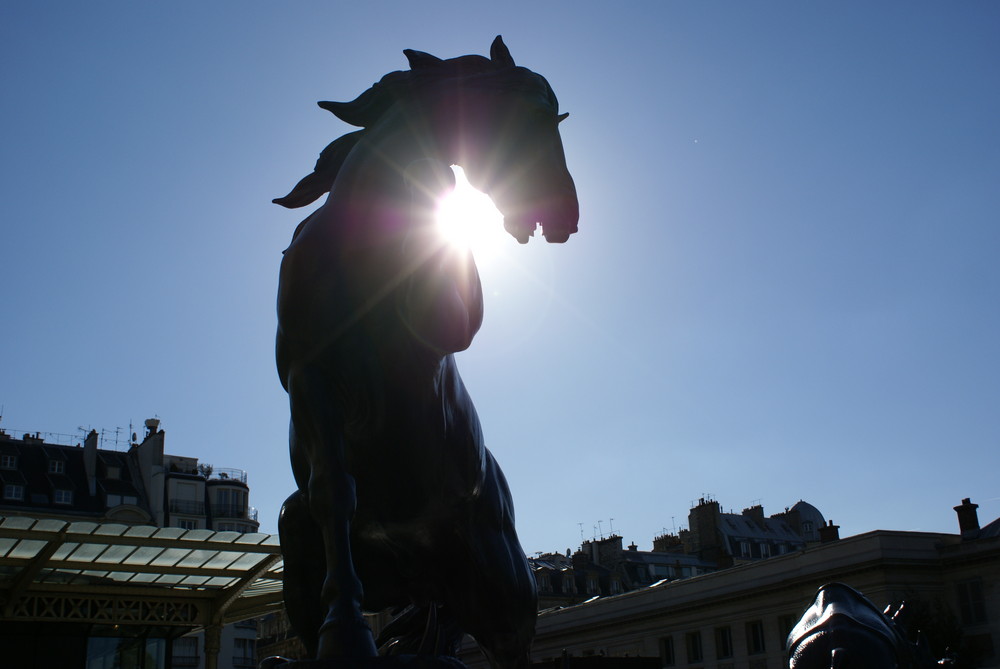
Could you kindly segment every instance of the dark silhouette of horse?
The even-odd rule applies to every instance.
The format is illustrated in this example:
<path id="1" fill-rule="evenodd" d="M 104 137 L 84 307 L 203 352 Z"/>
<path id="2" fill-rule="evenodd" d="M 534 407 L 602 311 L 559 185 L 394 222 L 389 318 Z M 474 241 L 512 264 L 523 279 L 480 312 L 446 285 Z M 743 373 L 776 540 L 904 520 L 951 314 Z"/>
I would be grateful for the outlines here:
<path id="1" fill-rule="evenodd" d="M 864 596 L 849 586 L 839 583 L 831 583 L 820 587 L 812 603 L 789 634 L 787 644 L 789 669 L 930 669 L 937 666 L 924 642 L 911 643 L 907 638 L 901 624 L 903 605 L 890 616 L 890 606 L 882 613 Z"/>
<path id="2" fill-rule="evenodd" d="M 481 325 L 483 308 L 480 280 L 470 252 L 447 245 L 434 225 L 434 204 L 455 185 L 450 165 L 462 165 L 472 185 L 493 197 L 509 233 L 525 244 L 540 223 L 547 242 L 563 242 L 577 229 L 578 203 L 557 128 L 561 120 L 555 95 L 543 77 L 515 64 L 499 36 L 486 57 L 472 55 L 445 60 L 420 52 L 405 50 L 411 70 L 390 73 L 350 103 L 318 103 L 344 121 L 364 129 L 341 136 L 323 151 L 314 170 L 277 204 L 301 207 L 330 192 L 324 204 L 299 225 L 282 260 L 278 293 L 277 368 L 290 400 L 290 457 L 298 490 L 283 505 L 279 526 L 284 563 L 284 599 L 291 624 L 314 658 L 362 658 L 376 655 L 376 646 L 361 610 L 405 609 L 384 634 L 393 653 L 454 651 L 464 631 L 474 636 L 494 667 L 527 667 L 537 605 L 534 581 L 515 532 L 512 501 L 503 473 L 485 446 L 477 414 L 456 369 L 453 353 L 466 349 Z"/>

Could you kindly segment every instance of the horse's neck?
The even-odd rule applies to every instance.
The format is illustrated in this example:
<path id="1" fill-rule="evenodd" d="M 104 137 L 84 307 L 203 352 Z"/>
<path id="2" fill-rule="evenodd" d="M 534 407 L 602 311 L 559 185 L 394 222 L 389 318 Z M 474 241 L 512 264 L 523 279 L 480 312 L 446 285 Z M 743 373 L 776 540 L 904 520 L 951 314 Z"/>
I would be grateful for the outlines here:
<path id="1" fill-rule="evenodd" d="M 412 132 L 405 128 L 383 127 L 379 123 L 356 146 L 343 165 L 325 203 L 303 227 L 303 238 L 309 238 L 328 248 L 331 243 L 346 249 L 359 245 L 395 244 L 397 235 L 404 234 L 411 223 L 411 193 L 407 186 L 405 175 L 407 166 L 427 159 L 428 154 Z"/>
<path id="2" fill-rule="evenodd" d="M 429 162 L 437 162 L 447 167 L 450 163 L 442 153 L 441 147 L 427 123 L 420 121 L 418 117 L 401 110 L 390 114 L 369 130 L 350 156 L 337 186 L 348 189 L 352 196 L 363 195 L 369 202 L 404 202 L 409 199 L 411 193 L 407 186 L 407 176 L 412 166 Z"/>

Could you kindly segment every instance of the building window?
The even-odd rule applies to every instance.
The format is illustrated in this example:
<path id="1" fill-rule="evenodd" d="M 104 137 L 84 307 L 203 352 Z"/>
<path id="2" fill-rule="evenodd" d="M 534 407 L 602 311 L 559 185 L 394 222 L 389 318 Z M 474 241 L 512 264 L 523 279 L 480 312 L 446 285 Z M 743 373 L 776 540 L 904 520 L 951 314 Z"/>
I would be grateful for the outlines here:
<path id="1" fill-rule="evenodd" d="M 14 500 L 19 501 L 24 499 L 24 490 L 23 486 L 15 484 L 4 484 L 3 497 L 6 500 Z"/>
<path id="2" fill-rule="evenodd" d="M 740 547 L 741 557 L 746 558 L 751 558 L 751 550 L 750 543 L 746 541 L 740 541 Z"/>
<path id="3" fill-rule="evenodd" d="M 54 491 L 53 502 L 56 504 L 61 504 L 68 505 L 73 503 L 73 493 L 69 490 L 60 490 L 58 489 Z"/>
<path id="4" fill-rule="evenodd" d="M 982 580 L 978 578 L 958 583 L 957 588 L 960 615 L 964 625 L 986 624 L 987 620 Z"/>
<path id="5" fill-rule="evenodd" d="M 15 470 L 17 467 L 17 456 L 15 455 L 5 454 L 0 456 L 0 469 L 9 470 Z"/>
<path id="6" fill-rule="evenodd" d="M 685 636 L 685 643 L 688 663 L 701 662 L 703 658 L 702 640 L 700 631 L 687 633 Z"/>
<path id="7" fill-rule="evenodd" d="M 563 583 L 562 592 L 565 594 L 574 594 L 576 591 L 575 582 L 572 577 L 567 577 L 563 579 Z"/>
<path id="8" fill-rule="evenodd" d="M 48 461 L 48 473 L 59 474 L 65 473 L 65 461 L 56 459 L 52 459 Z"/>
<path id="9" fill-rule="evenodd" d="M 115 494 L 107 494 L 106 499 L 107 507 L 112 508 L 118 506 L 122 503 L 122 496 Z"/>
<path id="10" fill-rule="evenodd" d="M 760 558 L 769 558 L 771 555 L 771 548 L 769 544 L 765 543 L 761 543 L 759 546 L 760 550 Z"/>
<path id="11" fill-rule="evenodd" d="M 172 663 L 174 667 L 197 667 L 199 664 L 198 647 L 198 639 L 195 637 L 184 637 L 173 640 Z"/>
<path id="12" fill-rule="evenodd" d="M 659 645 L 661 665 L 665 667 L 670 666 L 674 666 L 676 662 L 675 657 L 674 644 L 672 635 L 667 637 L 664 637 L 659 640 Z"/>
<path id="13" fill-rule="evenodd" d="M 802 531 L 802 535 L 811 535 L 813 532 L 813 523 L 810 521 L 805 521 L 801 523 Z"/>
<path id="14" fill-rule="evenodd" d="M 256 667 L 255 657 L 254 640 L 245 638 L 234 638 L 233 667 Z"/>
<path id="15" fill-rule="evenodd" d="M 715 629 L 715 646 L 717 659 L 725 659 L 733 657 L 733 648 L 731 628 L 729 626 L 721 627 Z"/>
<path id="16" fill-rule="evenodd" d="M 197 521 L 190 519 L 178 519 L 177 526 L 182 529 L 189 530 L 197 529 Z"/>
<path id="17" fill-rule="evenodd" d="M 761 621 L 751 621 L 746 624 L 747 650 L 749 654 L 759 654 L 765 652 L 765 642 L 763 625 Z"/>
<path id="18" fill-rule="evenodd" d="M 226 488 L 217 489 L 216 496 L 216 501 L 218 505 L 225 506 L 242 507 L 244 503 L 244 491 L 240 490 L 234 490 Z"/>

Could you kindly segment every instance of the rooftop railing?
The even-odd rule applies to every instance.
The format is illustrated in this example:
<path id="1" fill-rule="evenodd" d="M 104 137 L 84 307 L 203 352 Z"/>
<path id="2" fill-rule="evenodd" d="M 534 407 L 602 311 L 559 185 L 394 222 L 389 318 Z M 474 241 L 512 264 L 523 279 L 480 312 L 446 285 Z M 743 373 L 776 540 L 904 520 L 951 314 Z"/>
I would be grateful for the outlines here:
<path id="1" fill-rule="evenodd" d="M 231 480 L 246 484 L 247 482 L 247 472 L 239 469 L 221 468 L 212 468 L 208 477 L 211 480 Z"/>

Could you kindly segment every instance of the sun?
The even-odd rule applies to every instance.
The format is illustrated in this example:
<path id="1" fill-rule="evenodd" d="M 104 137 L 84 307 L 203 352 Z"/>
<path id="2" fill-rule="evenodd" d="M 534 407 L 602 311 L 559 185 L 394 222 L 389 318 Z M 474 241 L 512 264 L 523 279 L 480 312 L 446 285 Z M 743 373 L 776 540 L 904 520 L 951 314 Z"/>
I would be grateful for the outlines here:
<path id="1" fill-rule="evenodd" d="M 470 249 L 477 261 L 481 263 L 492 259 L 498 254 L 507 240 L 503 225 L 503 217 L 488 196 L 472 187 L 467 180 L 461 166 L 452 166 L 456 179 L 455 189 L 439 202 L 436 215 L 437 224 L 445 239 L 452 245 Z"/>

